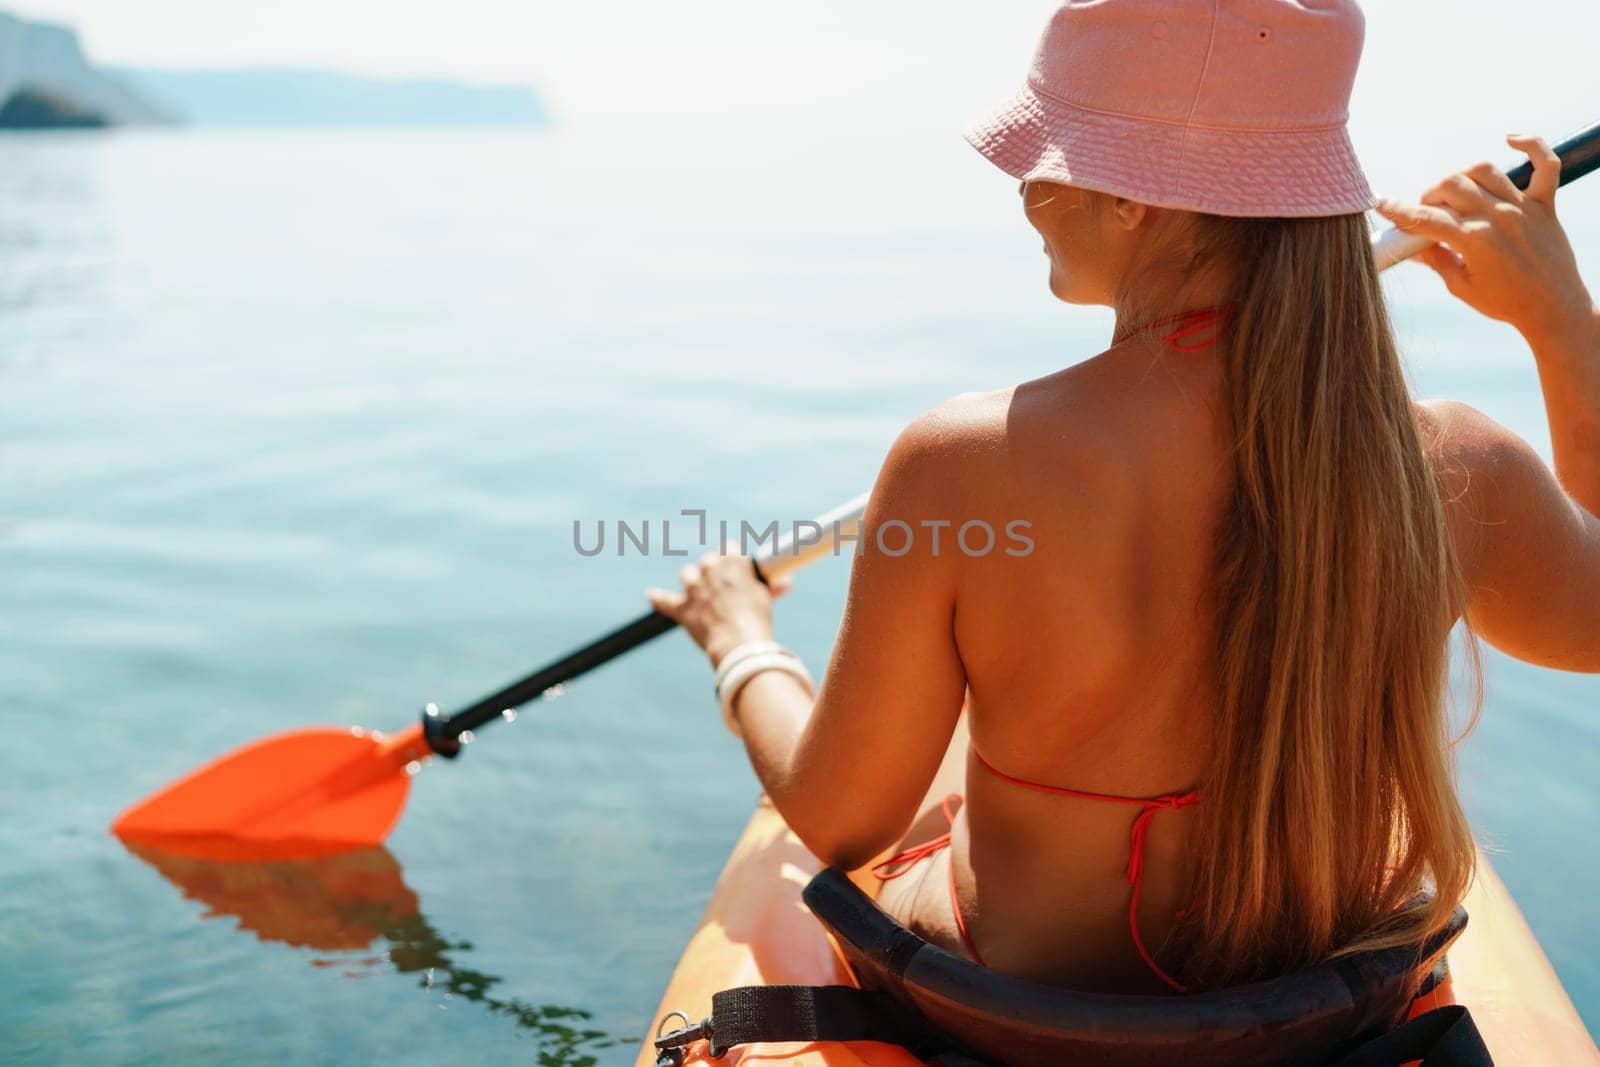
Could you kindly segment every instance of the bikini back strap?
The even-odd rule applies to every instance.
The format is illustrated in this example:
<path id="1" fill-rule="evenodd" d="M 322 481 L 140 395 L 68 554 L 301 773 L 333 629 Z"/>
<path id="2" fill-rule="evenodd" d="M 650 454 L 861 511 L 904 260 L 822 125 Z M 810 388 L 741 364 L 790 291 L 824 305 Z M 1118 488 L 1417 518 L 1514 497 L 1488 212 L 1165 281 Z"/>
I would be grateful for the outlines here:
<path id="1" fill-rule="evenodd" d="M 979 763 L 995 777 L 1019 787 L 1048 794 L 1079 799 L 1140 806 L 1140 810 L 1131 825 L 1129 854 L 1125 876 L 1130 888 L 1129 922 L 1134 945 L 1148 968 L 1168 986 L 1178 992 L 1185 992 L 1187 988 L 1167 974 L 1156 962 L 1144 944 L 1139 930 L 1138 911 L 1144 868 L 1144 855 L 1146 835 L 1150 822 L 1159 811 L 1189 808 L 1198 804 L 1201 797 L 1200 789 L 1145 798 L 1077 790 L 1035 782 L 1009 774 L 990 763 L 974 746 L 970 750 Z"/>
<path id="2" fill-rule="evenodd" d="M 1149 329 L 1168 328 L 1159 336 L 1160 340 L 1174 350 L 1180 352 L 1196 352 L 1211 348 L 1219 339 L 1222 331 L 1229 321 L 1233 309 L 1231 305 L 1215 305 L 1191 310 L 1158 320 L 1150 325 Z"/>

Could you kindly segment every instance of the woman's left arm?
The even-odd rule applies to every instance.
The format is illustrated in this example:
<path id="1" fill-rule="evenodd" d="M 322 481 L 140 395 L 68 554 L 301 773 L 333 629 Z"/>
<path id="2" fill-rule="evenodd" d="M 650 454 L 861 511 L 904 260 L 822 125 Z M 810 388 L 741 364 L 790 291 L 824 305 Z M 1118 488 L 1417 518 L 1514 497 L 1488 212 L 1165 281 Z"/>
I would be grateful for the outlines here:
<path id="1" fill-rule="evenodd" d="M 956 494 L 948 423 L 935 412 L 916 421 L 896 439 L 873 488 L 854 560 L 844 616 L 834 653 L 814 703 L 799 680 L 775 669 L 756 675 L 739 691 L 733 710 L 758 778 L 787 823 L 822 861 L 847 869 L 864 865 L 904 835 L 937 771 L 961 713 L 967 683 L 954 636 L 956 550 L 952 531 L 963 516 L 945 513 Z M 716 665 L 737 644 L 771 637 L 771 595 L 753 576 L 745 557 L 713 555 L 682 571 L 683 593 L 650 590 L 651 604 L 679 621 Z"/>

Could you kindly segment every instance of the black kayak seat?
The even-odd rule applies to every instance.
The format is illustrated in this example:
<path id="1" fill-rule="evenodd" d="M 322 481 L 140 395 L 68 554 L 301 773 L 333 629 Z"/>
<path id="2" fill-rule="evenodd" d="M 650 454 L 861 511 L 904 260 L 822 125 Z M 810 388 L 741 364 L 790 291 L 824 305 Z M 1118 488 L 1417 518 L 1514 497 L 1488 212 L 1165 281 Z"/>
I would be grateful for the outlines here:
<path id="1" fill-rule="evenodd" d="M 929 943 L 888 916 L 840 870 L 829 868 L 814 876 L 802 898 L 835 939 L 861 984 L 883 992 L 958 1048 L 985 1059 L 1006 1063 L 1074 1064 L 1125 1067 L 1161 1064 L 1226 1064 L 1235 1067 L 1324 1067 L 1404 1020 L 1414 998 L 1444 977 L 1443 962 L 1425 975 L 1424 967 L 1454 941 L 1468 921 L 1464 908 L 1456 907 L 1448 926 L 1421 944 L 1350 954 L 1271 981 L 1186 995 L 1121 995 L 1073 991 L 995 972 Z"/>

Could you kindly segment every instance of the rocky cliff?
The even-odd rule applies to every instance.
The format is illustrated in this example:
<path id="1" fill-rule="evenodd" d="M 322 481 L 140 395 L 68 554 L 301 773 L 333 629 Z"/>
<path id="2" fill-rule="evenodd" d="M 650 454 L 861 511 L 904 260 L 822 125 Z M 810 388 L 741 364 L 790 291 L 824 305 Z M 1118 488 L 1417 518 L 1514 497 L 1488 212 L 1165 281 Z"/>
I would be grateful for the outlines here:
<path id="1" fill-rule="evenodd" d="M 0 12 L 0 104 L 22 91 L 53 100 L 75 113 L 98 116 L 108 124 L 145 124 L 173 122 L 175 117 L 118 78 L 98 69 L 87 61 L 72 30 L 60 25 L 31 22 Z"/>
<path id="2" fill-rule="evenodd" d="M 0 104 L 0 130 L 37 129 L 100 128 L 108 125 L 107 120 L 97 112 L 83 108 L 49 93 L 21 87 Z"/>

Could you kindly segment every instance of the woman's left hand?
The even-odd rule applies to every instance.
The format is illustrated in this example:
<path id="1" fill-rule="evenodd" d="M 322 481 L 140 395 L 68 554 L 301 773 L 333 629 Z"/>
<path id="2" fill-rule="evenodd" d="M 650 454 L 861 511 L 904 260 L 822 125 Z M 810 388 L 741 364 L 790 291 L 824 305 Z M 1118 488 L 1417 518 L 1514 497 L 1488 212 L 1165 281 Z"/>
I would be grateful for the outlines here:
<path id="1" fill-rule="evenodd" d="M 751 560 L 744 555 L 709 552 L 696 564 L 685 565 L 678 574 L 683 586 L 682 593 L 656 588 L 647 589 L 646 597 L 654 608 L 678 622 L 691 637 L 708 654 L 714 669 L 729 650 L 745 642 L 772 639 L 772 602 L 793 584 L 787 579 L 775 579 L 770 589 L 757 578 Z"/>

